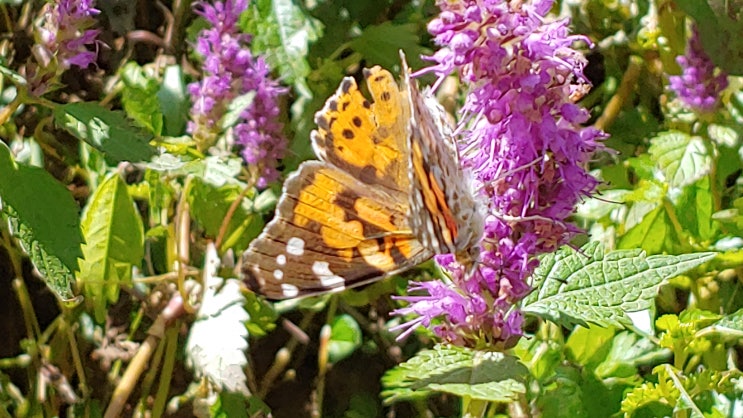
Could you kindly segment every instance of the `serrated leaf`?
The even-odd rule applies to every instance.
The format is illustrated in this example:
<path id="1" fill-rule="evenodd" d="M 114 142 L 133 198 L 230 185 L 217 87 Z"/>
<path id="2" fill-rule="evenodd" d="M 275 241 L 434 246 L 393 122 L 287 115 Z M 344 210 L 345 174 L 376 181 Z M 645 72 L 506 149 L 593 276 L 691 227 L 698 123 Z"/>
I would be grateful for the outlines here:
<path id="1" fill-rule="evenodd" d="M 18 239 L 49 287 L 64 301 L 72 298 L 70 272 L 77 269 L 77 259 L 82 256 L 80 246 L 83 240 L 79 220 L 78 208 L 68 190 L 43 169 L 14 162 L 9 149 L 0 140 L 0 202 L 11 226 L 11 231 Z"/>
<path id="2" fill-rule="evenodd" d="M 310 97 L 311 95 L 306 79 L 311 70 L 307 61 L 309 44 L 318 38 L 322 30 L 320 23 L 291 0 L 258 0 L 251 2 L 248 10 L 241 18 L 240 25 L 243 30 L 253 35 L 251 48 L 265 57 L 272 68 L 277 68 L 279 72 L 279 78 L 295 86 L 296 92 L 303 97 Z"/>
<path id="3" fill-rule="evenodd" d="M 711 168 L 711 159 L 702 139 L 698 137 L 693 137 L 681 132 L 671 131 L 662 133 L 651 140 L 652 144 L 648 151 L 662 172 L 669 187 L 685 187 L 708 175 Z"/>
<path id="4" fill-rule="evenodd" d="M 160 103 L 157 96 L 160 85 L 159 81 L 152 77 L 146 74 L 143 68 L 134 62 L 128 62 L 121 70 L 121 79 L 125 87 L 122 92 L 122 103 L 125 111 L 130 118 L 145 128 L 151 133 L 158 137 L 162 133 L 163 123 L 163 116 L 160 110 Z"/>
<path id="5" fill-rule="evenodd" d="M 92 101 L 83 103 L 73 103 L 56 106 L 54 110 L 55 123 L 61 126 L 71 134 L 83 140 L 106 155 L 107 161 L 115 163 L 126 161 L 136 162 L 149 160 L 155 153 L 155 149 L 148 144 L 153 135 L 127 121 L 121 112 L 109 110 Z"/>
<path id="6" fill-rule="evenodd" d="M 445 392 L 475 399 L 496 402 L 507 402 L 512 401 L 525 392 L 524 380 L 528 372 L 527 368 L 514 357 L 497 352 L 485 352 L 452 346 L 437 346 L 432 350 L 423 350 L 406 362 L 387 372 L 382 379 L 384 388 L 382 395 L 385 404 L 424 397 L 435 391 Z"/>
<path id="7" fill-rule="evenodd" d="M 182 68 L 176 65 L 172 65 L 165 68 L 163 75 L 162 83 L 157 93 L 164 124 L 163 127 L 163 134 L 170 136 L 182 135 L 185 131 L 187 121 L 190 107 L 190 100 L 187 94 L 185 79 Z"/>
<path id="8" fill-rule="evenodd" d="M 241 294 L 239 281 L 235 279 L 224 279 L 217 276 L 219 258 L 213 243 L 209 243 L 206 251 L 204 273 L 205 288 L 195 322 L 191 328 L 186 345 L 186 355 L 188 363 L 198 377 L 205 376 L 215 385 L 232 392 L 249 393 L 246 384 L 247 379 L 243 369 L 248 363 L 244 353 L 248 346 L 246 339 L 248 335 L 244 323 L 250 318 L 243 307 L 244 299 Z"/>
<path id="9" fill-rule="evenodd" d="M 597 243 L 589 243 L 579 251 L 564 247 L 557 252 L 543 257 L 533 275 L 535 290 L 522 301 L 522 311 L 541 317 L 568 327 L 574 324 L 585 325 L 592 323 L 602 326 L 622 327 L 631 324 L 625 313 L 651 308 L 659 286 L 664 280 L 671 278 L 714 258 L 716 253 L 698 253 L 679 255 L 661 255 L 647 256 L 640 250 L 622 250 L 605 253 L 602 246 Z"/>
<path id="10" fill-rule="evenodd" d="M 8 205 L 0 201 L 0 212 L 8 222 L 10 231 L 19 241 L 23 249 L 29 257 L 32 263 L 49 288 L 54 292 L 61 301 L 71 301 L 74 297 L 71 286 L 74 281 L 74 276 L 69 268 L 59 258 L 48 251 L 46 247 L 37 240 L 31 228 L 21 220 L 16 211 Z"/>
<path id="11" fill-rule="evenodd" d="M 100 323 L 105 319 L 107 303 L 114 303 L 118 300 L 120 287 L 131 286 L 133 266 L 140 264 L 144 253 L 143 222 L 125 185 L 118 173 L 114 173 L 106 178 L 93 193 L 83 214 L 82 228 L 86 243 L 82 246 L 84 258 L 80 262 L 80 269 L 77 276 L 83 287 L 87 302 L 93 305 L 96 321 Z"/>
<path id="12" fill-rule="evenodd" d="M 350 315 L 344 314 L 335 317 L 331 325 L 331 335 L 328 348 L 329 360 L 332 363 L 336 363 L 348 357 L 357 349 L 361 346 L 362 340 L 362 331 L 357 323 Z"/>

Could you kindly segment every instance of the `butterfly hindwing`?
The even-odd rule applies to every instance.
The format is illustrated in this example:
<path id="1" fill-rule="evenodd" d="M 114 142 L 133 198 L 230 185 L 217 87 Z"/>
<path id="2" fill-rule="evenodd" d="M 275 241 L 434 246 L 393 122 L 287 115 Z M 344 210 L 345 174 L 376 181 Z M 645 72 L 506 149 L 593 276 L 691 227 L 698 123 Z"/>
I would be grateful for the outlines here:
<path id="1" fill-rule="evenodd" d="M 359 285 L 410 268 L 431 257 L 411 233 L 407 221 L 407 196 L 393 195 L 381 188 L 370 187 L 344 172 L 321 162 L 305 162 L 287 181 L 274 218 L 266 227 L 261 235 L 252 242 L 242 261 L 242 274 L 251 287 L 270 298 L 279 299 L 339 290 Z"/>
<path id="2" fill-rule="evenodd" d="M 403 56 L 403 84 L 408 93 L 411 116 L 408 129 L 409 171 L 411 188 L 410 201 L 410 224 L 423 246 L 438 254 L 454 253 L 459 261 L 470 267 L 477 257 L 477 246 L 481 237 L 484 222 L 483 207 L 475 198 L 472 189 L 472 179 L 461 167 L 457 149 L 448 115 L 428 90 L 421 92 L 415 81 L 410 80 L 408 69 Z"/>

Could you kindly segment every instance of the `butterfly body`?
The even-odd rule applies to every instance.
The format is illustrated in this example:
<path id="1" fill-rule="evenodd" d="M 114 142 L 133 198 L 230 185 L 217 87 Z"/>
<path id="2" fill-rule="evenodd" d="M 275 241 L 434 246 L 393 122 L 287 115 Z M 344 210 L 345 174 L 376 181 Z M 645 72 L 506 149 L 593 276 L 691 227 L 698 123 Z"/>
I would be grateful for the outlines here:
<path id="1" fill-rule="evenodd" d="M 241 264 L 241 273 L 250 287 L 270 298 L 281 299 L 342 290 L 407 270 L 437 254 L 454 253 L 465 263 L 474 262 L 482 229 L 482 210 L 469 188 L 470 181 L 460 167 L 455 146 L 444 110 L 434 102 L 429 103 L 409 80 L 406 67 L 401 89 L 390 73 L 377 66 L 364 72 L 372 101 L 366 100 L 352 77 L 345 78 L 336 92 L 316 115 L 317 128 L 312 134 L 313 148 L 320 161 L 305 162 L 286 181 L 273 219 L 245 252 Z"/>

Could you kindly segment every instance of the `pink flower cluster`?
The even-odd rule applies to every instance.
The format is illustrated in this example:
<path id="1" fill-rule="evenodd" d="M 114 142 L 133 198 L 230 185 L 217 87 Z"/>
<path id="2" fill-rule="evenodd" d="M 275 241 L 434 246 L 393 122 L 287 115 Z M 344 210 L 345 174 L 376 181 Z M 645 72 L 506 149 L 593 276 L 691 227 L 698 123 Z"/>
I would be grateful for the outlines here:
<path id="1" fill-rule="evenodd" d="M 414 283 L 409 290 L 418 295 L 402 297 L 411 304 L 398 310 L 399 315 L 416 314 L 412 320 L 400 326 L 404 335 L 420 325 L 433 327 L 434 332 L 449 343 L 476 347 L 501 347 L 513 345 L 522 334 L 522 315 L 513 306 L 531 291 L 527 279 L 538 264 L 537 255 L 555 250 L 581 231 L 565 222 L 579 201 L 593 192 L 598 182 L 584 168 L 606 135 L 602 131 L 580 126 L 589 119 L 589 113 L 570 98 L 587 88 L 588 82 L 583 75 L 586 58 L 571 46 L 577 41 L 589 42 L 584 37 L 568 35 L 568 20 L 549 22 L 546 16 L 553 4 L 552 0 L 517 1 L 495 0 L 466 0 L 454 2 L 439 0 L 440 14 L 427 27 L 441 49 L 429 58 L 435 64 L 419 73 L 433 72 L 442 78 L 456 71 L 468 89 L 460 129 L 460 155 L 465 169 L 471 171 L 489 206 L 481 249 L 480 263 L 472 274 L 466 274 L 450 254 L 436 258 L 451 274 L 453 285 L 437 281 Z"/>
<path id="2" fill-rule="evenodd" d="M 248 6 L 248 0 L 216 1 L 213 5 L 203 2 L 197 4 L 201 7 L 197 12 L 211 25 L 199 34 L 195 49 L 204 58 L 203 69 L 204 75 L 201 81 L 190 84 L 188 88 L 192 98 L 191 121 L 188 128 L 200 146 L 207 147 L 213 144 L 221 133 L 220 123 L 229 103 L 239 96 L 251 92 L 256 92 L 252 103 L 241 112 L 240 118 L 233 131 L 236 143 L 241 149 L 242 156 L 248 165 L 258 170 L 257 187 L 263 187 L 280 176 L 277 168 L 278 160 L 283 157 L 286 147 L 286 140 L 283 134 L 283 125 L 278 119 L 280 114 L 279 97 L 287 91 L 270 77 L 270 70 L 263 57 L 254 57 L 248 46 L 251 37 L 240 32 L 238 22 L 240 15 Z"/>

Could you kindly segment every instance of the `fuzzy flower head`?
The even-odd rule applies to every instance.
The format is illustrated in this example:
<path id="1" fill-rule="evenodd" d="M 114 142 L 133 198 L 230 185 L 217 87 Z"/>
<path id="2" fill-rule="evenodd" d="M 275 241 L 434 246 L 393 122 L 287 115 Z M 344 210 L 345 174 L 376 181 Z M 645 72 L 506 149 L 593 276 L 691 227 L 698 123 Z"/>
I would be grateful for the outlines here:
<path id="1" fill-rule="evenodd" d="M 682 75 L 669 77 L 670 87 L 685 106 L 699 113 L 707 113 L 715 111 L 719 106 L 721 93 L 728 85 L 727 75 L 724 71 L 716 69 L 714 64 L 703 48 L 699 38 L 698 30 L 695 26 L 688 42 L 685 55 L 677 57 L 677 61 L 682 70 Z"/>
<path id="2" fill-rule="evenodd" d="M 205 150 L 212 146 L 223 133 L 220 122 L 230 104 L 235 98 L 250 92 L 255 92 L 254 100 L 241 112 L 238 122 L 232 129 L 231 134 L 245 161 L 256 176 L 258 187 L 265 187 L 268 183 L 277 179 L 279 174 L 276 168 L 279 159 L 283 157 L 286 147 L 286 141 L 283 135 L 283 125 L 279 120 L 280 112 L 279 97 L 287 91 L 270 77 L 270 69 L 262 57 L 254 57 L 249 48 L 250 36 L 240 32 L 238 22 L 240 15 L 248 6 L 248 0 L 227 0 L 223 2 L 217 1 L 213 5 L 199 1 L 197 11 L 211 26 L 200 32 L 194 49 L 203 57 L 203 78 L 187 86 L 192 98 L 191 119 L 188 129 L 201 149 Z"/>
<path id="3" fill-rule="evenodd" d="M 27 77 L 30 81 L 31 93 L 38 96 L 52 89 L 61 73 L 73 66 L 84 68 L 96 62 L 99 30 L 91 28 L 96 24 L 95 16 L 100 13 L 93 5 L 94 0 L 59 0 L 45 4 L 36 27 L 36 35 L 37 41 L 32 50 L 36 62 L 27 67 Z"/>
<path id="4" fill-rule="evenodd" d="M 427 26 L 441 49 L 429 58 L 435 64 L 419 73 L 435 73 L 442 79 L 456 71 L 468 89 L 460 123 L 460 155 L 464 169 L 472 173 L 474 183 L 488 206 L 479 263 L 474 272 L 465 272 L 450 255 L 436 257 L 438 263 L 450 273 L 451 283 L 415 283 L 410 291 L 424 295 L 403 297 L 411 305 L 396 312 L 401 315 L 415 314 L 419 317 L 398 327 L 409 332 L 415 327 L 433 325 L 434 332 L 447 341 L 468 346 L 508 347 L 521 336 L 521 315 L 513 306 L 531 291 L 527 279 L 537 266 L 537 255 L 555 250 L 569 241 L 579 230 L 565 222 L 578 202 L 594 190 L 598 183 L 584 168 L 606 134 L 580 125 L 590 117 L 587 111 L 575 104 L 571 97 L 587 88 L 588 83 L 582 73 L 587 59 L 571 46 L 578 40 L 590 44 L 586 38 L 568 35 L 568 20 L 549 21 L 546 17 L 554 1 L 469 0 L 454 2 L 439 0 L 441 14 Z"/>

